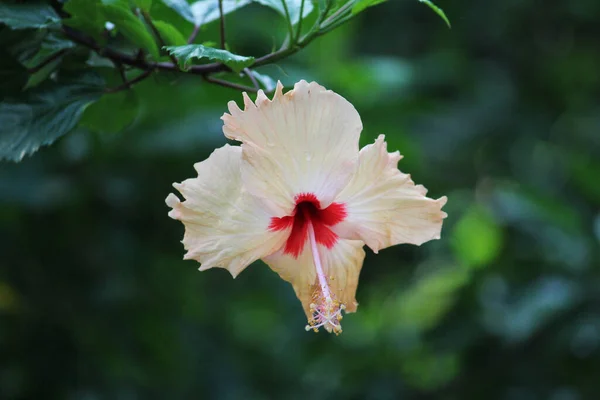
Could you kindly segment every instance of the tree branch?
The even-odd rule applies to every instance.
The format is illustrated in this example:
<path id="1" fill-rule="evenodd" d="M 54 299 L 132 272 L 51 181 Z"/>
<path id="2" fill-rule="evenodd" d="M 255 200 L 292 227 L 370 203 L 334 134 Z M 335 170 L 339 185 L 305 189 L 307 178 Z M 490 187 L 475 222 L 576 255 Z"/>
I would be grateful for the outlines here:
<path id="1" fill-rule="evenodd" d="M 72 40 L 77 43 L 87 47 L 97 52 L 100 56 L 105 57 L 117 62 L 144 70 L 153 69 L 175 72 L 181 72 L 176 64 L 164 62 L 149 62 L 144 59 L 133 56 L 108 48 L 101 47 L 95 40 L 80 32 L 63 25 L 63 32 Z M 203 75 L 211 73 L 231 71 L 228 67 L 220 63 L 209 63 L 211 64 L 196 65 L 184 72 L 197 75 Z"/>
<path id="2" fill-rule="evenodd" d="M 155 70 L 147 70 L 142 73 L 133 79 L 129 80 L 127 80 L 122 84 L 112 88 L 109 88 L 105 89 L 105 93 L 113 93 L 121 91 L 127 89 L 131 88 L 131 86 L 144 80 L 150 76 L 154 71 Z"/>
<path id="3" fill-rule="evenodd" d="M 204 78 L 206 81 L 226 87 L 232 88 L 237 90 L 251 92 L 257 92 L 257 89 L 247 86 L 238 84 L 224 80 L 212 77 L 208 75 L 205 75 Z"/>
<path id="4" fill-rule="evenodd" d="M 211 77 L 210 75 L 221 72 L 232 72 L 232 70 L 223 63 L 210 63 L 192 66 L 184 71 L 180 69 L 176 61 L 172 59 L 173 62 L 157 62 L 147 60 L 144 54 L 131 55 L 108 47 L 104 47 L 88 35 L 70 27 L 64 25 L 61 30 L 71 40 L 96 52 L 99 56 L 107 58 L 117 65 L 133 67 L 144 71 L 141 75 L 123 85 L 136 83 L 145 78 L 155 71 L 165 71 L 198 75 L 202 76 L 206 81 L 223 86 L 255 93 L 259 87 L 258 83 L 252 73 L 248 74 L 249 78 L 253 81 L 254 88 Z M 284 46 L 276 51 L 257 58 L 248 68 L 254 68 L 260 66 L 274 63 L 296 53 L 322 34 L 340 25 L 352 17 L 344 17 L 337 21 L 332 20 L 333 15 L 325 19 L 330 7 L 327 7 L 310 31 L 301 38 L 295 38 L 293 29 L 290 30 L 290 35 Z M 201 26 L 195 25 L 194 30 L 187 42 L 193 42 Z M 224 22 L 222 28 L 222 46 L 225 42 L 224 28 Z M 327 6 L 332 5 L 332 0 L 328 0 Z M 110 90 L 122 90 L 121 86 Z M 284 9 L 288 8 L 283 0 Z M 325 26 L 319 24 L 324 20 Z M 288 27 L 292 28 L 290 20 Z M 148 24 L 155 29 L 154 24 Z M 326 22 L 332 22 L 329 26 Z"/>
<path id="5" fill-rule="evenodd" d="M 251 81 L 257 92 L 260 88 L 260 86 L 256 78 L 252 72 L 249 68 L 244 68 L 244 72 L 248 77 Z"/>

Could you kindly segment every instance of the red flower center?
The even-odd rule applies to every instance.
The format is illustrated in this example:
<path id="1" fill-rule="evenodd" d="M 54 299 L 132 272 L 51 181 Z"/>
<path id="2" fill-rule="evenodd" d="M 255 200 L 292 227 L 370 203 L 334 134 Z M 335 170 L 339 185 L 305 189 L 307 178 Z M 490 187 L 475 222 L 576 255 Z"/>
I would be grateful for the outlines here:
<path id="1" fill-rule="evenodd" d="M 347 215 L 345 204 L 335 203 L 330 204 L 327 208 L 321 209 L 319 199 L 312 193 L 302 193 L 295 197 L 296 205 L 292 215 L 283 217 L 272 217 L 269 227 L 270 231 L 280 231 L 292 227 L 291 233 L 286 242 L 284 250 L 284 254 L 289 254 L 296 258 L 301 254 L 305 244 L 308 239 L 308 232 L 309 222 L 313 226 L 316 242 L 329 248 L 331 248 L 336 244 L 338 237 L 329 227 L 333 226 L 343 221 Z"/>

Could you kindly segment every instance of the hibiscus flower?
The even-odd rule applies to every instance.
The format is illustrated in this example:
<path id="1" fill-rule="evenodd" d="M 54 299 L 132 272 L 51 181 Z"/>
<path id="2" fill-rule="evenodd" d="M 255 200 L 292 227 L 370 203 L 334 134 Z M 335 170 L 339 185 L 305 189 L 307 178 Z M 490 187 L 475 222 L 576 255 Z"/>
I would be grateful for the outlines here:
<path id="1" fill-rule="evenodd" d="M 300 81 L 286 94 L 279 82 L 272 101 L 260 90 L 255 103 L 244 93 L 244 111 L 233 101 L 228 104 L 230 112 L 223 115 L 225 137 L 241 142 L 241 146 L 226 145 L 214 151 L 209 158 L 194 165 L 198 176 L 173 185 L 186 201 L 170 193 L 165 202 L 172 208 L 168 216 L 185 224 L 184 246 L 187 251 L 184 258 L 199 261 L 201 271 L 216 267 L 226 268 L 234 278 L 252 262 L 261 259 L 283 279 L 291 283 L 308 319 L 307 330 L 323 328 L 329 332 L 340 333 L 342 314 L 356 311 L 358 305 L 355 295 L 367 245 L 376 253 L 383 248 L 402 243 L 419 245 L 433 239 L 439 239 L 445 212 L 441 211 L 447 197 L 435 200 L 426 197 L 426 189 L 398 170 L 397 164 L 401 157 L 398 152 L 388 153 L 383 134 L 359 151 L 359 136 L 362 129 L 361 119 L 352 104 L 339 95 L 313 82 Z"/>

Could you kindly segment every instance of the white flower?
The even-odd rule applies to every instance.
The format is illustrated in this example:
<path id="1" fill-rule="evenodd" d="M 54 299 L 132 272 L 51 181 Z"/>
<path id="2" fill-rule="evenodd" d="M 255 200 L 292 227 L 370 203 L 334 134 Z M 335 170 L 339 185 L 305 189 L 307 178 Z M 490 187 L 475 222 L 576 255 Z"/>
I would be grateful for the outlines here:
<path id="1" fill-rule="evenodd" d="M 381 249 L 401 243 L 420 244 L 440 237 L 442 222 L 446 215 L 440 208 L 446 203 L 446 196 L 436 200 L 425 197 L 426 190 L 396 168 L 401 157 L 398 152 L 388 153 L 383 134 L 374 143 L 359 150 L 358 145 L 362 124 L 356 109 L 345 99 L 315 83 L 300 81 L 285 95 L 279 83 L 272 101 L 260 90 L 255 104 L 244 92 L 244 111 L 233 102 L 229 102 L 229 114 L 223 114 L 224 132 L 228 138 L 241 142 L 241 146 L 224 146 L 214 151 L 208 159 L 194 165 L 199 176 L 174 185 L 186 200 L 182 202 L 172 193 L 165 200 L 172 209 L 169 216 L 185 224 L 184 246 L 187 251 L 185 258 L 200 261 L 202 271 L 214 267 L 225 268 L 235 277 L 252 262 L 260 258 L 285 280 L 291 283 L 308 317 L 307 330 L 323 327 L 330 332 L 341 333 L 342 310 L 353 313 L 357 308 L 355 294 L 365 254 L 362 247 L 366 244 L 376 253 Z"/>

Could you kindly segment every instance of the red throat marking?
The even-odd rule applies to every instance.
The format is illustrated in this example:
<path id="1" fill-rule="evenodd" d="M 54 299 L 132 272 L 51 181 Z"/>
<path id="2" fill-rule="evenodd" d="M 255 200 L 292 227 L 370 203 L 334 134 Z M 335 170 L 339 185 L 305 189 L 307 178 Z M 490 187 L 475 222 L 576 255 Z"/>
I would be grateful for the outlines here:
<path id="1" fill-rule="evenodd" d="M 269 227 L 270 231 L 280 231 L 292 227 L 291 233 L 286 242 L 283 253 L 292 255 L 294 258 L 298 258 L 301 253 L 308 238 L 308 228 L 310 222 L 314 228 L 316 242 L 330 249 L 337 243 L 338 236 L 329 227 L 333 226 L 343 221 L 347 215 L 345 204 L 333 203 L 324 209 L 320 209 L 320 203 L 316 196 L 312 193 L 301 193 L 295 197 L 296 206 L 291 216 L 280 217 L 272 217 Z"/>

